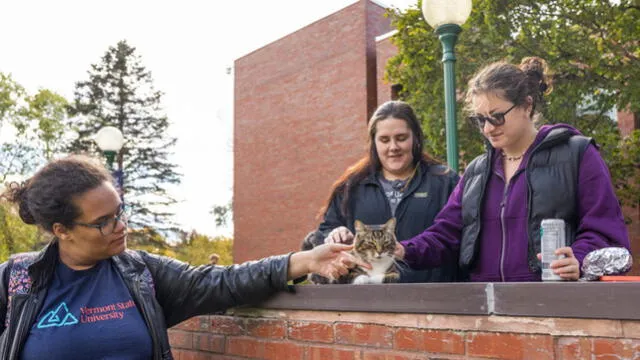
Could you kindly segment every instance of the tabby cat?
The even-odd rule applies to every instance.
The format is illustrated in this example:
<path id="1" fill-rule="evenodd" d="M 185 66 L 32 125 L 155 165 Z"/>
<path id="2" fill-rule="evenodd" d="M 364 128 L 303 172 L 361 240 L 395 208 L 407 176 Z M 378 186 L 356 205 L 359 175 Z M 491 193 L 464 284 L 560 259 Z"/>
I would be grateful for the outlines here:
<path id="1" fill-rule="evenodd" d="M 395 234 L 396 218 L 391 218 L 387 223 L 380 225 L 366 225 L 357 219 L 354 224 L 356 232 L 354 239 L 355 246 L 351 253 L 355 256 L 372 265 L 372 269 L 365 269 L 358 267 L 351 269 L 349 273 L 335 280 L 331 280 L 316 274 L 310 274 L 308 279 L 315 284 L 325 284 L 329 283 L 340 284 L 373 284 L 397 282 L 399 278 L 399 272 L 395 262 L 394 253 L 397 242 Z M 302 248 L 305 250 L 324 243 L 323 239 L 320 232 L 310 232 L 303 242 Z"/>
<path id="2" fill-rule="evenodd" d="M 353 255 L 372 265 L 372 269 L 364 269 L 360 267 L 356 267 L 350 270 L 348 274 L 338 279 L 338 283 L 369 284 L 377 284 L 395 282 L 399 280 L 400 275 L 395 261 L 394 252 L 396 247 L 397 241 L 395 234 L 396 219 L 392 218 L 382 225 L 366 225 L 356 219 L 354 223 L 356 232 L 354 239 L 355 246 L 352 252 Z"/>

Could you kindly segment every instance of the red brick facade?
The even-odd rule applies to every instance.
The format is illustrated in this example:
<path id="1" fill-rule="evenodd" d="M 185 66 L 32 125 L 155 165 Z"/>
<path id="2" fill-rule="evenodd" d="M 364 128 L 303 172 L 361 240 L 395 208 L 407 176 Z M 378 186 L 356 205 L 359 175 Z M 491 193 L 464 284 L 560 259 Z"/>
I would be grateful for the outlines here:
<path id="1" fill-rule="evenodd" d="M 250 311 L 233 316 L 205 316 L 192 319 L 179 325 L 169 332 L 175 360 L 254 359 L 297 360 L 375 360 L 464 359 L 547 359 L 570 360 L 599 359 L 636 359 L 640 353 L 640 321 L 622 320 L 479 316 L 409 314 L 343 313 L 287 310 L 283 311 L 261 310 L 254 313 Z"/>
<path id="2" fill-rule="evenodd" d="M 630 112 L 624 111 L 620 111 L 617 113 L 618 121 L 618 125 L 622 134 L 623 135 L 627 135 L 631 133 L 635 129 L 640 129 L 640 119 L 638 119 L 638 115 Z"/>
<path id="3" fill-rule="evenodd" d="M 390 28 L 389 20 L 383 16 L 385 9 L 370 1 L 362 0 L 237 60 L 235 66 L 234 179 L 234 261 L 238 262 L 298 249 L 304 236 L 318 225 L 317 214 L 328 194 L 330 186 L 345 169 L 363 155 L 368 115 L 375 109 L 377 98 L 375 36 L 388 32 Z"/>

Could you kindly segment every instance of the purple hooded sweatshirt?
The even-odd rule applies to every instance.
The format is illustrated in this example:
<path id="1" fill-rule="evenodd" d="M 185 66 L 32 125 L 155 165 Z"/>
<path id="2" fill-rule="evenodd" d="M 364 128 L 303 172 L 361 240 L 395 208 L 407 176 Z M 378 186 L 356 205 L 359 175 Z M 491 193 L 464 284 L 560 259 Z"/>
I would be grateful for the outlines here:
<path id="1" fill-rule="evenodd" d="M 524 172 L 532 151 L 554 128 L 564 127 L 579 135 L 577 130 L 564 124 L 542 126 L 534 142 L 526 152 L 518 169 L 511 179 L 505 196 L 504 168 L 498 150 L 494 149 L 492 172 L 487 184 L 481 214 L 481 230 L 478 240 L 478 252 L 473 266 L 470 270 L 470 280 L 478 282 L 523 281 L 540 281 L 540 274 L 531 273 L 528 266 L 528 251 L 527 182 Z M 610 246 L 629 248 L 629 239 L 619 203 L 615 195 L 608 169 L 595 146 L 589 145 L 584 153 L 580 166 L 578 185 L 578 212 L 580 220 L 577 229 L 575 242 L 571 246 L 581 267 L 584 257 L 591 251 Z M 401 243 L 405 248 L 405 259 L 410 266 L 417 269 L 435 267 L 449 261 L 457 261 L 463 224 L 461 207 L 464 179 L 460 179 L 448 202 L 435 219 L 434 224 L 422 233 Z M 501 219 L 501 207 L 504 199 L 504 212 Z"/>

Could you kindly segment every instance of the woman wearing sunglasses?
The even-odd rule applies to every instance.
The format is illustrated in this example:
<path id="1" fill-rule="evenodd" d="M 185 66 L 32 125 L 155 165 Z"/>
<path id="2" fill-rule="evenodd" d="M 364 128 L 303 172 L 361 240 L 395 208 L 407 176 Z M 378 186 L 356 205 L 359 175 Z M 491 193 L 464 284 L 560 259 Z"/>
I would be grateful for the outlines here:
<path id="1" fill-rule="evenodd" d="M 455 261 L 468 272 L 470 281 L 490 282 L 509 281 L 537 281 L 541 280 L 540 247 L 540 227 L 542 219 L 559 218 L 565 221 L 568 246 L 557 250 L 556 254 L 565 257 L 551 263 L 552 271 L 566 281 L 579 279 L 582 261 L 589 252 L 604 247 L 615 246 L 629 248 L 629 240 L 619 204 L 614 192 L 608 169 L 591 139 L 582 136 L 575 128 L 562 124 L 535 127 L 536 110 L 548 88 L 545 72 L 546 64 L 541 58 L 525 58 L 519 66 L 501 62 L 491 64 L 477 73 L 470 81 L 466 99 L 471 121 L 476 125 L 487 140 L 487 152 L 470 163 L 448 202 L 429 229 L 418 235 L 401 243 L 397 250 L 397 255 L 404 258 L 413 268 L 427 268 Z"/>
<path id="2" fill-rule="evenodd" d="M 172 360 L 166 329 L 195 315 L 207 314 L 241 304 L 260 302 L 277 291 L 287 289 L 287 280 L 297 278 L 311 272 L 337 277 L 356 265 L 356 260 L 342 250 L 350 250 L 351 246 L 340 244 L 329 244 L 306 251 L 223 268 L 210 265 L 196 267 L 168 258 L 126 249 L 127 231 L 127 216 L 110 174 L 102 166 L 82 157 L 70 157 L 50 162 L 23 185 L 11 187 L 6 197 L 19 205 L 19 215 L 25 223 L 37 225 L 55 237 L 40 253 L 18 254 L 0 266 L 0 360 L 57 359 L 121 359 Z"/>

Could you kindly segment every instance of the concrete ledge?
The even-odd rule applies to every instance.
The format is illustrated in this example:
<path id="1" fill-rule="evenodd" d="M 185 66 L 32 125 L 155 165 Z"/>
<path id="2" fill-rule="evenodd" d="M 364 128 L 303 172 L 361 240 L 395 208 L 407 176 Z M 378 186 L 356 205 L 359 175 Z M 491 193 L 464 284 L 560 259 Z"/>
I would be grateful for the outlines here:
<path id="1" fill-rule="evenodd" d="M 388 312 L 399 313 L 419 313 L 481 315 L 489 314 L 488 310 L 486 290 L 486 284 L 429 283 L 431 284 L 396 284 L 374 285 L 309 285 L 297 286 L 295 293 L 280 293 L 259 306 L 266 309 L 313 310 L 328 311 Z"/>
<path id="2" fill-rule="evenodd" d="M 598 282 L 582 283 L 544 283 L 494 284 L 495 309 L 494 313 L 499 315 L 585 318 L 604 319 L 617 319 L 640 320 L 640 313 L 637 309 L 637 304 L 640 297 L 640 283 L 602 283 Z"/>
<path id="3" fill-rule="evenodd" d="M 295 286 L 296 293 L 279 293 L 268 301 L 257 306 L 263 309 L 277 309 L 298 310 L 420 314 L 485 315 L 520 316 L 591 319 L 640 320 L 640 315 L 635 304 L 640 297 L 640 283 L 445 283 L 366 285 L 311 285 Z"/>

